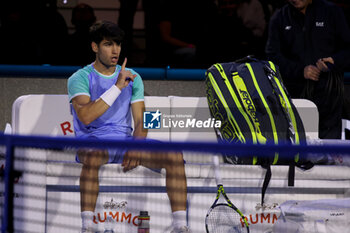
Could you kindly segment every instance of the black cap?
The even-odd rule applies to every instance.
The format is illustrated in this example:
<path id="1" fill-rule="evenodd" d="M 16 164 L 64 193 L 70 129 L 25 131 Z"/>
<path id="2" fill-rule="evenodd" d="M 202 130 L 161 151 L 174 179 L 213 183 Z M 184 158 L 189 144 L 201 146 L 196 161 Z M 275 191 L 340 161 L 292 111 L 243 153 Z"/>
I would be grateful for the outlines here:
<path id="1" fill-rule="evenodd" d="M 140 216 L 148 216 L 148 211 L 140 211 Z"/>

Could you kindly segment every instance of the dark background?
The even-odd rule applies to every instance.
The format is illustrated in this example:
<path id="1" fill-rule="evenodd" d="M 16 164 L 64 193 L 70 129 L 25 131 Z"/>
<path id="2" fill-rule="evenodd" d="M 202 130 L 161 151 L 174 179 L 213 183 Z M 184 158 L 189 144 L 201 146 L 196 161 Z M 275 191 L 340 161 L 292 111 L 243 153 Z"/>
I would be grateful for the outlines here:
<path id="1" fill-rule="evenodd" d="M 174 68 L 196 68 L 207 69 L 212 63 L 232 61 L 247 55 L 254 55 L 259 58 L 265 58 L 264 47 L 266 42 L 268 22 L 273 12 L 287 2 L 280 0 L 259 0 L 263 12 L 266 25 L 263 35 L 255 36 L 251 29 L 246 26 L 236 12 L 237 6 L 245 0 L 146 0 L 140 1 L 126 0 L 127 4 L 122 5 L 123 0 L 115 0 L 115 7 L 112 0 L 103 5 L 104 0 L 99 0 L 99 6 L 91 6 L 98 20 L 106 18 L 123 25 L 119 25 L 126 31 L 127 39 L 123 44 L 123 53 L 120 60 L 128 56 L 128 66 L 149 67 L 165 67 L 169 65 Z M 89 53 L 89 41 L 82 41 L 79 46 L 72 42 L 72 38 L 78 26 L 71 23 L 72 10 L 76 4 L 84 1 L 72 0 L 67 0 L 67 5 L 63 4 L 64 0 L 37 0 L 33 1 L 21 0 L 0 1 L 0 64 L 24 64 L 39 65 L 43 64 L 58 65 L 76 65 L 83 66 L 93 61 L 93 54 Z M 165 19 L 174 20 L 172 28 L 182 28 L 176 34 L 192 42 L 196 47 L 196 55 L 194 61 L 186 62 L 181 60 L 173 61 L 173 55 L 169 46 L 162 42 L 159 30 L 159 22 Z M 350 2 L 345 0 L 331 0 L 344 9 L 345 13 L 350 23 Z M 132 21 L 134 13 L 140 21 L 140 12 L 144 26 L 135 28 Z M 136 8 L 132 6 L 131 2 L 137 2 Z M 122 14 L 125 21 L 119 21 Z M 172 2 L 176 3 L 168 9 Z M 94 5 L 94 0 L 89 2 Z M 85 35 L 83 38 L 88 39 Z"/>

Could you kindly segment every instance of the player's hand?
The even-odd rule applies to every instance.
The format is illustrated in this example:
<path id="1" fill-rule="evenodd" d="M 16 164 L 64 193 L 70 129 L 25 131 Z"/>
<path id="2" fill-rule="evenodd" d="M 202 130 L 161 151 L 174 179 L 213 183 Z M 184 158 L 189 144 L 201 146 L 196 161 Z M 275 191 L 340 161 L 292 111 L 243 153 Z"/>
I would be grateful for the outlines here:
<path id="1" fill-rule="evenodd" d="M 319 80 L 319 76 L 321 72 L 317 67 L 318 66 L 311 65 L 309 65 L 304 68 L 304 77 L 305 79 L 309 79 L 314 81 L 318 81 Z"/>
<path id="2" fill-rule="evenodd" d="M 327 62 L 333 64 L 334 64 L 334 61 L 332 57 L 326 57 L 328 58 L 324 58 L 318 59 L 318 60 L 316 64 L 317 67 L 320 71 L 325 72 L 329 71 L 329 69 L 326 63 Z"/>
<path id="3" fill-rule="evenodd" d="M 123 172 L 126 172 L 135 168 L 141 164 L 141 162 L 142 152 L 138 151 L 127 151 L 124 156 L 123 163 L 122 161 Z"/>
<path id="4" fill-rule="evenodd" d="M 128 86 L 131 81 L 134 81 L 134 79 L 137 75 L 136 74 L 132 74 L 132 72 L 130 71 L 125 70 L 126 65 L 127 61 L 127 59 L 126 57 L 122 65 L 121 70 L 118 77 L 117 81 L 115 85 L 121 90 L 127 86 Z"/>

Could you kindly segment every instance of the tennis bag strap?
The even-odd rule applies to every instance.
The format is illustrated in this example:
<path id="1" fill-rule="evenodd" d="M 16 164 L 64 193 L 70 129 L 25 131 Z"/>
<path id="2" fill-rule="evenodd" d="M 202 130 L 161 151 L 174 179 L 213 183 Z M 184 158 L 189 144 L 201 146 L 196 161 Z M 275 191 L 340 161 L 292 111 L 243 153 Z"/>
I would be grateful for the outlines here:
<path id="1" fill-rule="evenodd" d="M 262 188 L 261 193 L 261 204 L 263 207 L 264 201 L 264 199 L 266 191 L 272 176 L 271 167 L 271 166 L 269 163 L 267 166 L 263 165 L 262 167 L 266 169 L 266 171 Z M 288 186 L 294 186 L 295 172 L 295 166 L 294 164 L 290 164 L 289 166 L 288 177 Z"/>
<path id="2" fill-rule="evenodd" d="M 262 207 L 264 203 L 264 199 L 267 188 L 269 183 L 271 179 L 272 174 L 271 169 L 271 165 L 266 165 L 268 166 L 261 166 L 266 169 L 266 171 L 263 184 L 261 192 L 261 205 Z"/>

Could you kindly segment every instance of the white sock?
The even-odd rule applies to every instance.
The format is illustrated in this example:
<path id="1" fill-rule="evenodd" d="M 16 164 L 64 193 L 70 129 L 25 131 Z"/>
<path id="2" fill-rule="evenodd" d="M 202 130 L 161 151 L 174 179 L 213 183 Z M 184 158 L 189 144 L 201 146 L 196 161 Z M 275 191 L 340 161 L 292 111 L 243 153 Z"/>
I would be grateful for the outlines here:
<path id="1" fill-rule="evenodd" d="M 82 229 L 85 229 L 92 228 L 93 224 L 93 222 L 94 212 L 90 211 L 83 211 L 82 213 L 81 211 L 82 225 Z"/>
<path id="2" fill-rule="evenodd" d="M 173 224 L 172 222 L 173 227 L 177 229 L 183 226 L 187 226 L 186 215 L 186 211 L 176 211 L 172 213 Z"/>

